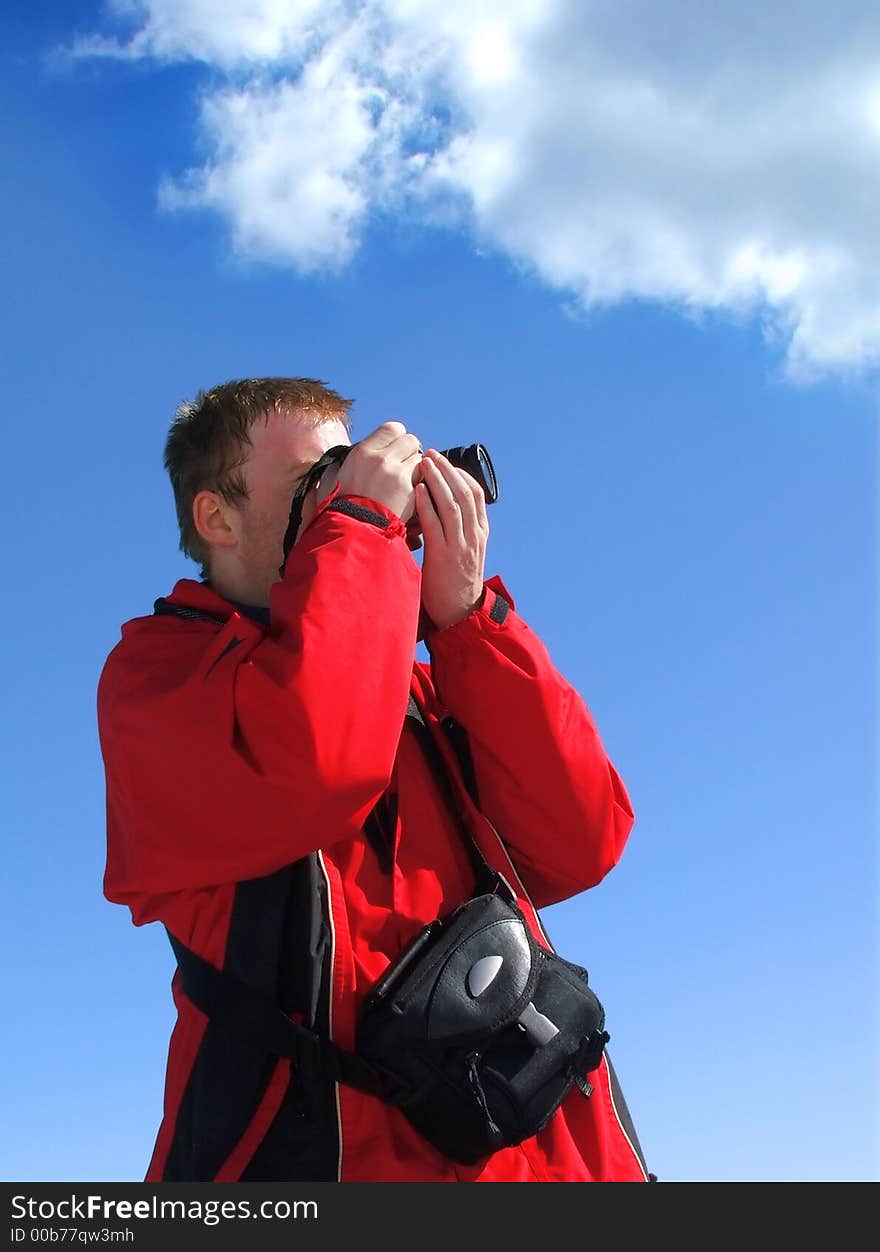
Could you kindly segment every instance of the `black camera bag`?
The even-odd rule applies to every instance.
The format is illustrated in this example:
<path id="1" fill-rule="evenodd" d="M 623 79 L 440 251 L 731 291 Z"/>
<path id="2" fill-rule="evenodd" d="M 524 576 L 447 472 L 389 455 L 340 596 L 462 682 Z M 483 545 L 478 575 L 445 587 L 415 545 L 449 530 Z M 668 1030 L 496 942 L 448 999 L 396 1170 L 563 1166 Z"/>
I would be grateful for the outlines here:
<path id="1" fill-rule="evenodd" d="M 398 1077 L 406 1093 L 394 1100 L 417 1129 L 445 1155 L 465 1164 L 536 1134 L 556 1111 L 572 1084 L 600 1065 L 605 1041 L 603 1006 L 588 986 L 586 971 L 539 946 L 500 875 L 498 891 L 477 896 L 426 928 L 386 974 L 369 997 L 357 1036 L 357 1053 Z"/>

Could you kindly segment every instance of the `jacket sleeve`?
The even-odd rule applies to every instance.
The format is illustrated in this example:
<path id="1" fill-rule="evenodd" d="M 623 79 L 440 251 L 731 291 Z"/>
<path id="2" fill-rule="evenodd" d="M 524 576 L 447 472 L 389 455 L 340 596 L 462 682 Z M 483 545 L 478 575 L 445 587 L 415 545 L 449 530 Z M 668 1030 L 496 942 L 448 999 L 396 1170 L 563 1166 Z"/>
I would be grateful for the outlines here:
<path id="1" fill-rule="evenodd" d="M 541 907 L 562 900 L 598 883 L 619 859 L 635 818 L 622 780 L 608 758 L 591 715 L 582 698 L 553 666 L 544 645 L 514 610 L 512 599 L 498 577 L 488 580 L 482 605 L 457 625 L 429 634 L 425 639 L 431 658 L 431 677 L 443 707 L 467 733 L 480 807 L 504 840 L 535 906 Z"/>
<path id="2" fill-rule="evenodd" d="M 419 607 L 420 573 L 405 542 L 405 529 L 396 517 L 371 501 L 338 498 L 316 515 L 288 559 L 283 579 L 271 591 L 269 628 L 236 613 L 221 628 L 171 617 L 143 618 L 108 657 L 98 690 L 98 721 L 107 780 L 108 858 L 103 890 L 110 900 L 128 903 L 137 895 L 234 882 L 267 874 L 327 843 L 354 834 L 389 783 L 410 689 Z"/>

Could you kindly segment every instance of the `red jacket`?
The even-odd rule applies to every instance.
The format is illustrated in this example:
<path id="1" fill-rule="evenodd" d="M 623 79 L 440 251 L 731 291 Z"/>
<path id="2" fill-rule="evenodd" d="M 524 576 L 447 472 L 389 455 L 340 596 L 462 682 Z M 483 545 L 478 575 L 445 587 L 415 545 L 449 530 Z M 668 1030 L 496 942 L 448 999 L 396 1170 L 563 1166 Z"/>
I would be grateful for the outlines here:
<path id="1" fill-rule="evenodd" d="M 261 622 L 195 581 L 182 580 L 154 615 L 128 622 L 102 673 L 98 696 L 99 726 L 107 780 L 108 851 L 104 888 L 108 900 L 129 906 L 135 925 L 158 921 L 194 952 L 276 998 L 293 1017 L 351 1049 L 362 997 L 419 929 L 472 893 L 474 872 L 406 711 L 412 691 L 428 721 L 451 718 L 466 732 L 480 806 L 478 834 L 485 858 L 511 880 L 538 935 L 536 910 L 597 884 L 619 858 L 633 821 L 629 800 L 582 699 L 553 667 L 544 646 L 519 617 L 499 579 L 488 581 L 482 606 L 456 625 L 427 637 L 431 666 L 413 662 L 420 607 L 420 575 L 398 518 L 374 502 L 334 496 L 315 515 L 272 590 L 268 621 Z M 542 1133 L 470 1167 L 442 1158 L 393 1106 L 317 1074 L 292 1075 L 292 1064 L 230 1039 L 185 998 L 177 972 L 171 986 L 178 1013 L 170 1044 L 163 1119 L 145 1180 L 325 1180 L 644 1180 L 647 1171 L 608 1057 L 594 1074 L 591 1097 L 574 1087 Z"/>

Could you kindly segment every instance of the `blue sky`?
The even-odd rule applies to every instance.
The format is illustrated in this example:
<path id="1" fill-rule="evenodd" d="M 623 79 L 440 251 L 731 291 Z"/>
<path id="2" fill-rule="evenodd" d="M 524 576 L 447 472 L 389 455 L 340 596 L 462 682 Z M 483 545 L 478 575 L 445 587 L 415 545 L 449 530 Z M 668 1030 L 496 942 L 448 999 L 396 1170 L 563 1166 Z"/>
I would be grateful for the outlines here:
<path id="1" fill-rule="evenodd" d="M 121 625 L 195 570 L 181 555 L 160 452 L 175 405 L 202 387 L 243 375 L 308 374 L 355 398 L 355 435 L 394 417 L 437 447 L 482 440 L 501 477 L 488 561 L 590 707 L 632 797 L 638 820 L 620 864 L 598 888 L 545 912 L 555 946 L 587 967 L 607 1011 L 612 1053 L 651 1167 L 664 1180 L 869 1180 L 878 1178 L 877 872 L 877 459 L 880 250 L 873 216 L 880 159 L 880 23 L 868 5 L 844 5 L 830 36 L 820 6 L 806 5 L 797 32 L 746 4 L 719 34 L 685 2 L 668 6 L 670 30 L 652 30 L 645 5 L 483 5 L 481 23 L 442 28 L 431 7 L 369 0 L 355 24 L 336 3 L 244 7 L 154 0 L 119 11 L 91 4 L 10 5 L 3 20 L 4 294 L 7 581 L 3 817 L 7 854 L 3 947 L 8 1001 L 0 1176 L 8 1180 L 140 1180 L 161 1115 L 173 959 L 164 934 L 103 901 L 103 777 L 95 723 L 94 686 Z M 557 79 L 545 58 L 565 45 Z"/>

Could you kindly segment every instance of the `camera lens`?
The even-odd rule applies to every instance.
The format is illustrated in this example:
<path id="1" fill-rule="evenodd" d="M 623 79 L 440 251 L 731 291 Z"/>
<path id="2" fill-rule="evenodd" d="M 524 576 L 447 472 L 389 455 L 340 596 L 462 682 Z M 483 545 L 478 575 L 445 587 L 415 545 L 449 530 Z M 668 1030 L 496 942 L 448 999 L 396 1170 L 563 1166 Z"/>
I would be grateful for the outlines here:
<path id="1" fill-rule="evenodd" d="M 453 465 L 470 474 L 482 487 L 487 505 L 498 500 L 498 489 L 497 480 L 491 459 L 484 445 L 478 444 L 453 447 L 442 452 Z"/>

